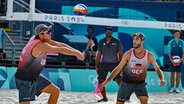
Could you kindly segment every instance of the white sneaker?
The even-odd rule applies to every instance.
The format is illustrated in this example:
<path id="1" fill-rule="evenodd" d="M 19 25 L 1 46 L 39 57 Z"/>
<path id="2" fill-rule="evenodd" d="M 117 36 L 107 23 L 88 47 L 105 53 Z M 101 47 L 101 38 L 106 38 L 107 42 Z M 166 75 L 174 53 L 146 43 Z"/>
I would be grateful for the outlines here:
<path id="1" fill-rule="evenodd" d="M 169 92 L 169 93 L 173 93 L 174 92 L 174 88 L 171 88 Z"/>
<path id="2" fill-rule="evenodd" d="M 179 93 L 180 91 L 177 87 L 175 91 L 177 93 Z"/>

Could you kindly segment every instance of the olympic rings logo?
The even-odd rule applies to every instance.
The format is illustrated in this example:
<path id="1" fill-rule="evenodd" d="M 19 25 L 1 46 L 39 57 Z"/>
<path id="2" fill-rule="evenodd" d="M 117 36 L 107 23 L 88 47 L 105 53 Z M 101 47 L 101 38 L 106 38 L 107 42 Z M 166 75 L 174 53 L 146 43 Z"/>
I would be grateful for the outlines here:
<path id="1" fill-rule="evenodd" d="M 97 76 L 93 75 L 89 75 L 88 77 L 88 81 L 94 86 L 96 86 L 96 84 L 98 81 Z"/>

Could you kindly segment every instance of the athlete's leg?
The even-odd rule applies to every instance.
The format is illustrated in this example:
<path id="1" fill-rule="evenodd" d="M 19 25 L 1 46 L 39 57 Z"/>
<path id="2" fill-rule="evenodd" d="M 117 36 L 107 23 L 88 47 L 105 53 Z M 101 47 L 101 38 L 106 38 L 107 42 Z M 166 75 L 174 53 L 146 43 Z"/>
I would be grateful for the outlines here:
<path id="1" fill-rule="evenodd" d="M 148 97 L 146 96 L 140 96 L 138 97 L 140 101 L 140 104 L 148 104 Z"/>
<path id="2" fill-rule="evenodd" d="M 28 102 L 21 102 L 18 104 L 30 104 L 30 101 L 26 101 Z"/>
<path id="3" fill-rule="evenodd" d="M 124 104 L 125 101 L 130 98 L 131 95 L 134 91 L 134 84 L 131 83 L 121 82 L 119 89 L 118 88 L 117 100 L 116 104 Z"/>
<path id="4" fill-rule="evenodd" d="M 57 104 L 58 98 L 60 93 L 60 89 L 56 86 L 53 84 L 51 84 L 49 85 L 42 90 L 41 92 L 49 93 L 50 95 L 48 102 L 48 104 Z"/>
<path id="5" fill-rule="evenodd" d="M 124 102 L 121 102 L 117 101 L 116 104 L 124 104 Z"/>
<path id="6" fill-rule="evenodd" d="M 180 84 L 180 81 L 181 77 L 180 79 L 181 75 L 180 72 L 176 72 L 176 87 L 178 88 Z"/>
<path id="7" fill-rule="evenodd" d="M 142 82 L 137 84 L 135 89 L 135 93 L 137 97 L 140 101 L 140 104 L 148 104 L 148 92 L 146 88 L 146 82 Z"/>
<path id="8" fill-rule="evenodd" d="M 120 87 L 121 82 L 121 78 L 118 78 L 115 80 L 119 87 Z M 126 101 L 130 101 L 130 95 L 126 100 Z M 119 104 L 122 104 L 120 101 Z"/>
<path id="9" fill-rule="evenodd" d="M 120 88 L 121 81 L 121 78 L 117 78 L 116 81 L 116 82 Z M 130 97 L 131 96 L 127 97 L 126 101 L 130 101 Z M 118 104 L 125 104 L 120 102 L 119 102 Z M 117 100 L 117 102 L 118 102 L 118 101 Z"/>
<path id="10" fill-rule="evenodd" d="M 17 78 L 15 78 L 16 88 L 17 86 L 19 97 L 19 104 L 30 104 L 30 101 L 34 101 L 35 99 L 35 88 L 36 90 L 35 82 L 33 81 L 29 81 L 21 80 Z"/>

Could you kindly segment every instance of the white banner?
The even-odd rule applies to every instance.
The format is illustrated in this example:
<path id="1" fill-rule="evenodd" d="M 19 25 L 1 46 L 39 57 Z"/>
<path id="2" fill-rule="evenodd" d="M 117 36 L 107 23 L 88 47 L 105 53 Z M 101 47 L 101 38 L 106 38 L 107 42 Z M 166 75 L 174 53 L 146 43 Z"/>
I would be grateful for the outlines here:
<path id="1" fill-rule="evenodd" d="M 167 29 L 177 29 L 184 30 L 184 23 L 174 22 L 156 21 L 152 21 L 134 20 L 118 19 L 106 18 L 94 17 L 82 16 L 78 16 L 64 15 L 54 14 L 36 13 L 31 14 L 29 13 L 15 12 L 10 15 L 7 15 L 6 19 L 9 20 L 26 21 L 37 21 L 52 22 L 67 23 L 82 24 L 97 25 L 110 26 L 114 26 L 131 27 L 146 28 L 150 28 Z"/>

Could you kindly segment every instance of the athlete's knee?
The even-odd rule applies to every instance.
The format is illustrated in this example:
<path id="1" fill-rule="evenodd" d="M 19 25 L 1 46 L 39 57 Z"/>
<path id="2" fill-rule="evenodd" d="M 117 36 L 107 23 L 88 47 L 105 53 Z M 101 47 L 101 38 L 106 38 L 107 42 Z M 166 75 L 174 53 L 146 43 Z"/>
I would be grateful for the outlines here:
<path id="1" fill-rule="evenodd" d="M 124 104 L 124 102 L 117 101 L 116 104 Z"/>
<path id="2" fill-rule="evenodd" d="M 21 102 L 18 104 L 30 104 L 30 101 L 26 101 L 28 102 Z"/>
<path id="3" fill-rule="evenodd" d="M 56 86 L 54 93 L 55 94 L 59 95 L 60 93 L 60 89 Z"/>
<path id="4" fill-rule="evenodd" d="M 60 94 L 60 90 L 57 86 L 53 85 L 51 89 L 51 93 L 49 94 L 54 95 L 59 95 Z"/>
<path id="5" fill-rule="evenodd" d="M 142 100 L 148 100 L 148 97 L 146 96 L 140 96 L 139 99 Z"/>
<path id="6" fill-rule="evenodd" d="M 141 103 L 142 104 L 147 104 L 148 102 L 148 97 L 146 96 L 140 96 L 139 99 Z"/>

